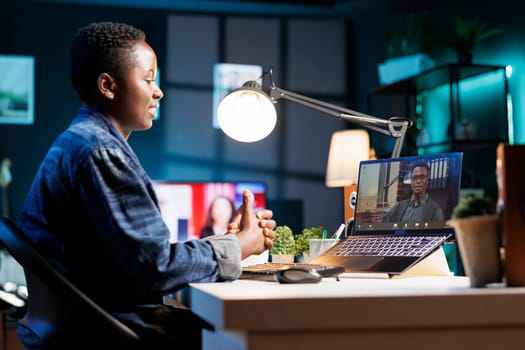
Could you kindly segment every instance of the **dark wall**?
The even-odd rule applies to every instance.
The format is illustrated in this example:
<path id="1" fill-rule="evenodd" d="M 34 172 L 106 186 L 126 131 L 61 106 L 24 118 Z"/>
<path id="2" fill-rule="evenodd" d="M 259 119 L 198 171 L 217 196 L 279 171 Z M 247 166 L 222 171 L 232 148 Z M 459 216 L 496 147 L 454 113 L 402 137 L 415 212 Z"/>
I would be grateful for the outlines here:
<path id="1" fill-rule="evenodd" d="M 12 160 L 11 172 L 13 179 L 9 189 L 12 218 L 18 220 L 25 196 L 39 164 L 51 143 L 60 131 L 66 128 L 74 116 L 80 103 L 70 86 L 65 72 L 66 50 L 70 39 L 78 28 L 91 22 L 108 20 L 126 22 L 141 28 L 147 33 L 147 39 L 157 51 L 160 66 L 164 56 L 166 14 L 162 11 L 67 5 L 41 4 L 2 4 L 0 6 L 0 32 L 3 33 L 0 40 L 0 54 L 10 54 L 31 55 L 35 57 L 35 113 L 33 125 L 12 125 L 0 124 L 0 158 L 7 157 Z M 158 154 L 161 147 L 158 136 L 159 126 L 154 126 L 148 133 L 136 133 L 131 136 L 130 141 L 147 170 L 154 175 L 158 172 L 154 163 L 148 163 L 149 154 Z"/>
<path id="2" fill-rule="evenodd" d="M 247 25 L 255 31 L 263 29 L 252 26 L 252 19 L 238 15 L 193 13 L 176 11 L 45 3 L 22 0 L 22 4 L 0 4 L 0 29 L 5 35 L 0 41 L 0 53 L 30 55 L 35 57 L 35 120 L 33 125 L 12 125 L 0 124 L 0 157 L 9 157 L 13 163 L 11 169 L 13 181 L 10 187 L 12 216 L 18 222 L 24 199 L 42 158 L 57 135 L 67 127 L 75 114 L 79 103 L 66 77 L 65 65 L 67 45 L 78 28 L 91 22 L 108 20 L 126 22 L 143 29 L 149 42 L 157 52 L 162 87 L 166 97 L 160 107 L 160 118 L 149 131 L 133 133 L 129 141 L 151 178 L 160 179 L 206 181 L 211 180 L 260 180 L 268 183 L 268 197 L 280 202 L 302 200 L 305 204 L 304 214 L 293 215 L 283 211 L 277 215 L 283 224 L 304 220 L 304 225 L 336 227 L 343 218 L 343 188 L 327 189 L 324 182 L 325 167 L 331 132 L 345 127 L 340 120 L 319 118 L 305 123 L 310 114 L 290 108 L 282 108 L 290 117 L 279 132 L 287 137 L 277 137 L 277 132 L 263 142 L 248 145 L 235 143 L 217 130 L 206 127 L 212 106 L 210 102 L 213 88 L 209 63 L 214 60 L 253 64 L 255 57 L 264 56 L 270 63 L 279 62 L 283 73 L 278 75 L 295 77 L 295 89 L 321 94 L 324 99 L 327 86 L 331 100 L 340 102 L 349 100 L 342 72 L 346 72 L 345 44 L 351 42 L 351 31 L 344 21 L 311 21 L 299 16 L 292 18 L 254 18 L 258 25 L 276 22 L 272 36 L 263 41 L 255 41 L 228 31 L 228 25 Z M 218 23 L 217 27 L 202 29 L 211 37 L 217 33 L 217 42 L 193 40 L 199 33 L 200 16 Z M 323 45 L 304 46 L 302 37 L 325 42 L 324 36 L 330 37 L 330 44 L 344 42 L 335 50 L 322 50 Z M 319 57 L 336 58 L 337 68 L 329 65 L 318 67 L 308 74 L 301 73 Z M 321 75 L 325 84 L 316 84 L 312 87 L 309 81 Z M 295 69 L 295 76 L 286 67 L 291 56 L 300 61 L 288 63 Z M 176 32 L 181 26 L 172 27 L 174 16 L 187 32 Z M 319 141 L 304 146 L 305 135 Z M 320 197 L 328 204 L 320 210 L 317 205 Z M 262 42 L 273 49 L 272 54 L 262 48 Z M 343 81 L 342 85 L 332 84 L 332 80 Z M 237 44 L 238 40 L 247 40 L 246 44 Z M 200 79 L 187 81 L 187 76 Z M 285 33 L 288 28 L 295 34 Z M 300 120 L 300 128 L 294 126 Z"/>
<path id="3" fill-rule="evenodd" d="M 65 54 L 68 42 L 79 27 L 94 21 L 110 20 L 127 22 L 144 29 L 148 36 L 148 40 L 156 50 L 161 68 L 166 67 L 166 23 L 169 12 L 162 10 L 72 5 L 27 2 L 21 3 L 6 3 L 0 4 L 0 54 L 16 54 L 31 55 L 35 57 L 35 121 L 33 125 L 10 125 L 0 124 L 0 158 L 9 157 L 13 162 L 11 169 L 13 180 L 10 188 L 12 215 L 17 220 L 27 190 L 41 160 L 53 140 L 71 121 L 79 104 L 65 74 Z M 355 34 L 348 50 L 350 70 L 354 79 L 347 84 L 355 93 L 355 104 L 348 107 L 363 112 L 367 111 L 365 99 L 367 91 L 378 85 L 377 67 L 385 58 L 384 25 L 388 14 L 430 10 L 434 30 L 442 30 L 452 13 L 465 13 L 471 16 L 478 16 L 490 24 L 503 29 L 503 35 L 481 45 L 474 53 L 476 63 L 502 65 L 511 64 L 515 72 L 509 82 L 510 91 L 513 95 L 515 117 L 516 141 L 523 144 L 525 138 L 521 97 L 525 79 L 524 57 L 525 53 L 525 27 L 521 26 L 525 5 L 522 1 L 505 1 L 497 5 L 483 6 L 472 1 L 447 1 L 390 1 L 386 7 L 361 16 L 354 21 Z M 163 154 L 162 129 L 165 120 L 161 118 L 149 132 L 138 132 L 131 135 L 130 142 L 152 178 L 157 178 L 162 175 L 157 155 Z M 433 52 L 438 64 L 454 62 L 454 54 L 442 48 L 434 48 Z M 387 113 L 378 117 L 387 117 L 393 113 Z M 384 150 L 391 149 L 388 144 Z"/>
<path id="4" fill-rule="evenodd" d="M 502 107 L 509 99 L 512 104 L 512 118 L 505 119 L 505 113 L 486 113 L 487 107 L 483 104 L 489 100 L 483 94 L 483 90 L 477 89 L 471 93 L 473 104 L 462 95 L 463 116 L 477 123 L 480 134 L 488 133 L 494 137 L 506 122 L 510 123 L 508 130 L 511 142 L 525 144 L 525 106 L 523 102 L 525 74 L 525 28 L 522 24 L 525 11 L 525 2 L 514 0 L 502 0 L 496 4 L 492 3 L 485 4 L 471 0 L 460 1 L 446 0 L 441 1 L 395 0 L 389 1 L 383 12 L 378 12 L 376 16 L 361 16 L 356 21 L 356 34 L 358 43 L 355 52 L 359 52 L 356 65 L 358 72 L 356 91 L 357 110 L 367 110 L 366 92 L 380 85 L 376 66 L 386 59 L 385 23 L 391 15 L 398 15 L 410 13 L 428 13 L 429 35 L 434 41 L 428 52 L 438 66 L 457 62 L 456 52 L 448 47 L 438 44 L 437 39 L 452 31 L 453 15 L 459 15 L 466 18 L 477 18 L 491 28 L 501 29 L 501 33 L 477 45 L 473 52 L 473 64 L 507 66 L 512 67 L 512 74 L 508 80 L 509 94 L 506 98 L 501 94 Z M 496 196 L 495 161 L 495 144 L 477 149 L 465 147 L 464 172 L 473 177 L 473 186 L 480 186 L 492 197 Z M 396 115 L 407 116 L 403 95 L 373 100 L 373 108 L 368 112 L 381 117 Z M 381 151 L 390 149 L 372 135 L 372 144 Z M 495 84 L 490 96 L 498 98 L 503 91 L 501 84 Z M 441 115 L 436 116 L 442 120 L 443 129 L 450 122 L 447 110 Z M 415 100 L 411 100 L 412 107 L 415 113 Z M 498 128 L 490 127 L 498 124 Z M 494 120 L 483 119 L 486 117 Z M 471 108 L 475 104 L 477 108 Z"/>

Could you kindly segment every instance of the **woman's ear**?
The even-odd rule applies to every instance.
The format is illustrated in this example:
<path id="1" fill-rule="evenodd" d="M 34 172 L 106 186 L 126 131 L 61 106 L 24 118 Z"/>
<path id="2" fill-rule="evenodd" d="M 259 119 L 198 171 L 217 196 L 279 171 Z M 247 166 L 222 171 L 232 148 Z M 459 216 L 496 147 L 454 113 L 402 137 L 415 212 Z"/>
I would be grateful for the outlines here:
<path id="1" fill-rule="evenodd" d="M 100 90 L 101 95 L 110 100 L 113 100 L 115 96 L 116 84 L 115 80 L 112 76 L 107 73 L 101 73 L 98 78 L 97 81 L 97 85 L 99 92 Z"/>

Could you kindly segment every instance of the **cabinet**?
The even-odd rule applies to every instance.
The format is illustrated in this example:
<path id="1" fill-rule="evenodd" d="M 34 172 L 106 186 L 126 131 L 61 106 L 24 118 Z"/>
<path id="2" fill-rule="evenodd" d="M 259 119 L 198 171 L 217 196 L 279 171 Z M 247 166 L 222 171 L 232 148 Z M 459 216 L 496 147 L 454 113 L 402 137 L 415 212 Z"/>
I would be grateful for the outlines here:
<path id="1" fill-rule="evenodd" d="M 467 65 L 449 64 L 439 66 L 415 76 L 391 84 L 378 87 L 367 92 L 367 109 L 371 115 L 402 116 L 409 117 L 415 124 L 409 129 L 402 154 L 416 154 L 460 151 L 464 153 L 462 187 L 483 188 L 487 195 L 497 199 L 497 190 L 495 179 L 496 148 L 499 143 L 508 141 L 509 137 L 509 106 L 510 100 L 505 66 L 485 65 Z"/>
<path id="2" fill-rule="evenodd" d="M 23 345 L 19 340 L 16 334 L 16 329 L 18 321 L 7 315 L 0 312 L 0 322 L 2 322 L 2 327 L 0 327 L 0 342 L 1 344 L 0 349 L 5 350 L 23 350 Z"/>

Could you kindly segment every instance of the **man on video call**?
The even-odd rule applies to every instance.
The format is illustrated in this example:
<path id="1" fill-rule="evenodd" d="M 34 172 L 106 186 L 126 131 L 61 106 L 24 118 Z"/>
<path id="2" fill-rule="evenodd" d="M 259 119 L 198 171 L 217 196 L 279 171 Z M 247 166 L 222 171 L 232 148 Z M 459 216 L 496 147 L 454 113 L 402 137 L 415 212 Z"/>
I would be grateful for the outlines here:
<path id="1" fill-rule="evenodd" d="M 410 198 L 398 202 L 382 217 L 382 222 L 414 222 L 437 221 L 443 221 L 444 217 L 443 212 L 439 205 L 433 200 L 429 196 L 427 192 L 427 187 L 429 182 L 430 166 L 425 162 L 419 162 L 414 164 L 411 170 L 411 184 L 412 194 Z"/>

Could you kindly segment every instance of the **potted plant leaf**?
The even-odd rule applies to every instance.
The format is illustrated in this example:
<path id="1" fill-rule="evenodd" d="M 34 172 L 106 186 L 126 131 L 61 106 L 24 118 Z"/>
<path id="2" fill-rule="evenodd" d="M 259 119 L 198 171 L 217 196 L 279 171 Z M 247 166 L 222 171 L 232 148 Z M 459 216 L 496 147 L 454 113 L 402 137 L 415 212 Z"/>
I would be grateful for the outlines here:
<path id="1" fill-rule="evenodd" d="M 304 228 L 302 231 L 302 233 L 295 236 L 296 254 L 300 259 L 306 262 L 309 261 L 310 243 L 310 239 L 322 239 L 326 231 L 323 226 L 316 226 L 318 227 Z"/>
<path id="2" fill-rule="evenodd" d="M 453 218 L 457 219 L 466 218 L 474 216 L 492 215 L 496 214 L 496 206 L 494 202 L 488 197 L 482 197 L 473 195 L 469 195 L 462 198 L 458 204 L 453 210 Z"/>
<path id="3" fill-rule="evenodd" d="M 489 198 L 470 195 L 462 198 L 453 211 L 453 216 L 450 222 L 455 231 L 455 235 L 466 274 L 470 279 L 471 287 L 484 287 L 487 283 L 500 282 L 502 277 L 502 268 L 500 251 L 501 245 L 501 232 L 499 215 L 496 214 L 496 203 Z"/>
<path id="4" fill-rule="evenodd" d="M 272 262 L 287 263 L 293 263 L 296 254 L 296 250 L 293 232 L 288 226 L 282 225 L 275 228 L 276 237 L 273 242 L 273 246 L 270 251 Z"/>
<path id="5" fill-rule="evenodd" d="M 483 22 L 477 17 L 464 17 L 455 15 L 457 16 L 452 16 L 453 28 L 452 32 L 444 37 L 442 41 L 442 44 L 455 50 L 458 58 L 458 63 L 467 65 L 472 64 L 472 57 L 474 48 L 484 41 L 498 34 L 502 33 L 502 30 L 498 28 L 490 28 L 487 22 Z"/>
<path id="6" fill-rule="evenodd" d="M 431 44 L 429 40 L 428 31 L 428 19 L 429 17 L 427 12 L 417 13 L 412 12 L 410 13 L 388 17 L 386 25 L 386 33 L 387 47 L 386 58 L 393 58 L 427 52 Z"/>

